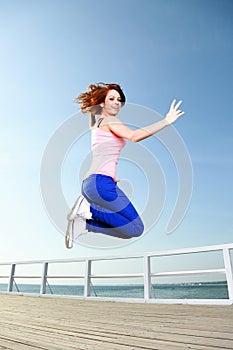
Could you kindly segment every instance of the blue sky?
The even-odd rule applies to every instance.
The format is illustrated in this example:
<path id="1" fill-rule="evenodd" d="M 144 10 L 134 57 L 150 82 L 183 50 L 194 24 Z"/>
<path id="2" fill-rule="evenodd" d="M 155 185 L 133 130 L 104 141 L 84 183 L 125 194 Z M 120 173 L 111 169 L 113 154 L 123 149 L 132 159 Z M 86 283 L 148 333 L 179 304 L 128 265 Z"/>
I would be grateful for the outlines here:
<path id="1" fill-rule="evenodd" d="M 0 95 L 1 111 L 1 207 L 0 252 L 2 261 L 67 258 L 83 256 L 137 253 L 149 251 L 228 243 L 233 241 L 233 189 L 232 185 L 233 171 L 232 151 L 233 147 L 232 124 L 233 36 L 233 3 L 229 0 L 149 0 L 145 1 L 121 0 L 116 2 L 111 0 L 91 1 L 72 0 L 66 1 L 28 1 L 0 0 L 0 38 L 1 52 L 0 63 L 1 91 Z M 189 208 L 181 224 L 172 234 L 166 235 L 165 230 L 177 193 L 177 176 L 175 166 L 160 143 L 153 140 L 142 141 L 160 162 L 166 180 L 167 194 L 163 211 L 156 224 L 143 238 L 129 245 L 107 250 L 78 246 L 69 251 L 64 248 L 64 238 L 47 216 L 40 193 L 40 175 L 41 161 L 46 147 L 52 135 L 66 121 L 79 110 L 73 102 L 74 97 L 85 90 L 88 84 L 96 81 L 117 82 L 123 87 L 129 103 L 140 105 L 165 115 L 173 98 L 182 99 L 185 115 L 174 126 L 183 139 L 192 160 L 193 172 L 193 192 Z M 77 190 L 77 174 L 81 166 L 80 151 L 85 149 L 85 156 L 89 150 L 88 136 L 84 143 L 74 145 L 64 163 L 63 180 L 64 195 L 71 206 Z M 119 164 L 119 175 L 130 174 L 130 165 L 123 162 Z M 139 179 L 138 189 L 134 187 L 136 204 L 140 207 L 142 186 Z M 142 126 L 145 119 L 143 115 L 141 120 L 134 120 Z"/>

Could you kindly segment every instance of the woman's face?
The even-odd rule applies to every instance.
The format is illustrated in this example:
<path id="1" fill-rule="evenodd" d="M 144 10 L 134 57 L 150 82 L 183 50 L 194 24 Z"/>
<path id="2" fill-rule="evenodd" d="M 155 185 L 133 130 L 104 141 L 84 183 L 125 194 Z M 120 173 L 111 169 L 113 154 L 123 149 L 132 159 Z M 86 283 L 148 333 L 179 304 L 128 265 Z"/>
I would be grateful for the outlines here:
<path id="1" fill-rule="evenodd" d="M 102 105 L 101 103 L 102 110 L 102 114 L 104 114 L 106 116 L 116 116 L 119 111 L 121 107 L 121 98 L 119 93 L 115 90 L 109 90 L 105 98 L 105 101 Z"/>

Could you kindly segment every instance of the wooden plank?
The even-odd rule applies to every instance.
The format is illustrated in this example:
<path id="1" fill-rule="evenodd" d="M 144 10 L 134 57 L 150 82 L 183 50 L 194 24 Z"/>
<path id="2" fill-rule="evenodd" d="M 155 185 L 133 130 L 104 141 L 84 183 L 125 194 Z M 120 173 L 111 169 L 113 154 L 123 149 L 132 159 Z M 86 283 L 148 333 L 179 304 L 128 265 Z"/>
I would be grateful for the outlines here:
<path id="1" fill-rule="evenodd" d="M 30 297 L 11 295 L 0 295 L 0 349 L 23 350 L 29 350 L 34 349 L 39 350 L 130 350 L 172 350 L 193 349 L 198 350 L 233 349 L 233 310 L 231 306 L 176 305 L 142 304 L 86 301 L 71 299 Z"/>

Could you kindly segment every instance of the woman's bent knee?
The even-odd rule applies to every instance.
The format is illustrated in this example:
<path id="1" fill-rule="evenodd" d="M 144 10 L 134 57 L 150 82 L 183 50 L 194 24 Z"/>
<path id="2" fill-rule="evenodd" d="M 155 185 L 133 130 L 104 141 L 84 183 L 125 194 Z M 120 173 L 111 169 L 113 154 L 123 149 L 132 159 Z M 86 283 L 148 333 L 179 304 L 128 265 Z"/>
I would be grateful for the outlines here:
<path id="1" fill-rule="evenodd" d="M 131 238 L 138 237 L 142 235 L 144 231 L 144 225 L 142 221 L 139 216 L 136 218 L 131 222 L 124 227 L 121 231 L 124 234 L 129 238 L 127 239 Z"/>
<path id="2" fill-rule="evenodd" d="M 144 231 L 144 225 L 142 221 L 141 220 L 140 218 L 139 222 L 136 223 L 134 231 L 134 237 L 138 237 L 142 235 Z"/>

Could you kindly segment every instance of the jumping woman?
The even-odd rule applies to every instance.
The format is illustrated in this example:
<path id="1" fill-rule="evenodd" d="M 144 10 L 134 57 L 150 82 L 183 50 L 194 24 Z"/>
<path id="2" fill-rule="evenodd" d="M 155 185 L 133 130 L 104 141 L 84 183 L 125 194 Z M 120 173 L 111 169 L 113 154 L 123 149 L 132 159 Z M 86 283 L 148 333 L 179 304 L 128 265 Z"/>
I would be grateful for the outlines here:
<path id="1" fill-rule="evenodd" d="M 74 101 L 80 104 L 82 112 L 90 115 L 90 126 L 92 137 L 92 162 L 89 170 L 82 182 L 82 195 L 79 196 L 67 217 L 68 221 L 65 243 L 67 248 L 72 248 L 75 240 L 82 234 L 89 232 L 94 232 L 112 236 L 124 239 L 128 239 L 142 235 L 144 228 L 142 220 L 134 207 L 126 195 L 117 185 L 116 172 L 116 168 L 121 151 L 127 140 L 134 142 L 138 142 L 147 138 L 175 122 L 184 112 L 179 109 L 182 101 L 173 100 L 168 113 L 165 118 L 148 126 L 134 130 L 125 125 L 117 116 L 118 113 L 125 103 L 126 99 L 121 87 L 117 84 L 111 84 L 97 83 L 88 86 L 88 91 L 81 94 Z M 99 116 L 97 122 L 95 116 Z"/>

